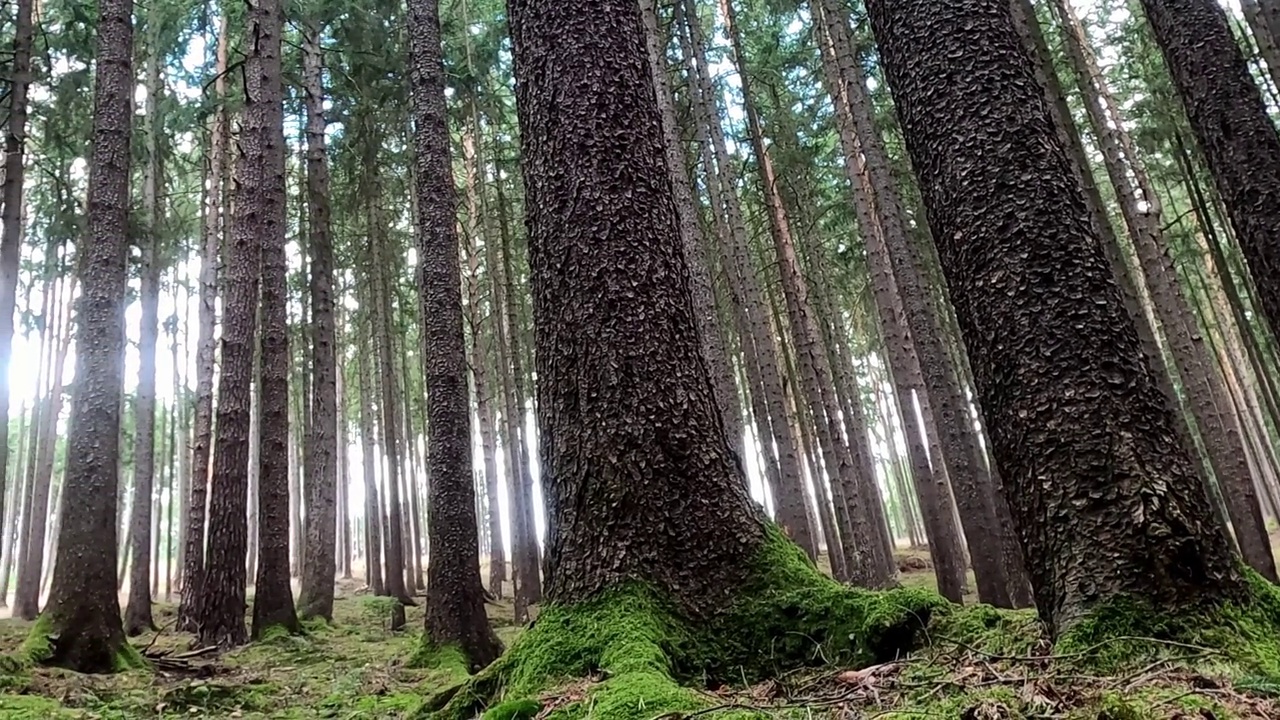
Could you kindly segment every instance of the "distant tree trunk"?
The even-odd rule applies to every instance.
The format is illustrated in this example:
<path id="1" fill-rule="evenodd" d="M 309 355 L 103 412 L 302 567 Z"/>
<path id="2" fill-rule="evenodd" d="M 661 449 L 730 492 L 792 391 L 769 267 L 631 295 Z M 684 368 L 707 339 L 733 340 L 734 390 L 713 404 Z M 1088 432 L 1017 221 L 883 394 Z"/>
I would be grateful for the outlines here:
<path id="1" fill-rule="evenodd" d="M 159 199 L 160 171 L 160 134 L 164 132 L 163 122 L 157 117 L 162 81 L 157 31 L 150 32 L 146 74 L 147 93 L 143 121 L 147 160 L 143 173 L 143 223 L 141 243 L 141 307 L 138 385 L 134 408 L 135 432 L 133 455 L 135 499 L 130 526 L 130 539 L 132 559 L 129 581 L 129 596 L 124 615 L 124 627 L 127 635 L 132 636 L 156 629 L 151 610 L 153 589 L 148 584 L 151 566 L 159 557 L 152 554 L 153 524 L 152 509 L 153 485 L 156 463 L 156 358 L 159 329 L 159 304 L 161 265 L 158 256 L 162 218 Z"/>
<path id="2" fill-rule="evenodd" d="M 14 561 L 14 553 L 19 532 L 18 523 L 19 519 L 18 510 L 25 485 L 22 481 L 22 469 L 28 444 L 23 441 L 27 430 L 28 413 L 24 402 L 20 409 L 18 420 L 18 431 L 16 435 L 18 442 L 18 451 L 9 476 L 15 481 L 9 483 L 3 520 L 3 531 L 0 535 L 0 608 L 8 608 L 9 583 Z"/>
<path id="3" fill-rule="evenodd" d="M 65 288 L 65 310 L 58 309 L 50 341 L 58 343 L 56 351 L 51 349 L 53 379 L 41 419 L 40 443 L 32 458 L 34 473 L 30 477 L 32 487 L 30 505 L 23 508 L 30 511 L 31 521 L 26 527 L 25 552 L 20 557 L 12 616 L 24 619 L 33 619 L 38 616 L 41 581 L 45 564 L 50 514 L 49 501 L 58 440 L 57 427 L 63 404 L 63 380 L 65 363 L 75 329 L 69 327 L 73 318 L 72 302 L 75 295 L 76 276 L 72 278 Z"/>
<path id="4" fill-rule="evenodd" d="M 33 8 L 35 0 L 17 0 L 14 30 L 13 53 L 8 70 L 10 79 L 8 117 L 4 145 L 5 151 L 3 193 L 3 210 L 0 216 L 0 518 L 3 514 L 9 452 L 9 409 L 10 397 L 9 372 L 11 362 L 14 322 L 22 243 L 24 238 L 23 219 L 25 168 L 24 160 L 26 135 L 28 90 L 31 82 L 31 63 L 33 39 Z M 0 602 L 4 601 L 4 594 L 0 592 Z"/>
<path id="5" fill-rule="evenodd" d="M 221 104 L 225 95 L 225 73 L 229 41 L 227 13 L 221 13 L 218 38 L 215 95 L 217 106 L 212 121 L 209 155 L 208 190 L 204 210 L 200 269 L 194 429 L 189 496 L 187 508 L 187 530 L 182 596 L 177 623 L 177 630 L 192 632 L 196 630 L 196 599 L 200 597 L 205 559 L 205 527 L 213 432 L 213 398 L 216 342 L 215 333 L 218 286 L 218 258 L 222 237 L 222 182 L 226 150 L 227 116 Z"/>
<path id="6" fill-rule="evenodd" d="M 1144 361 L 1138 339 L 1090 223 L 1084 202 L 1005 0 L 969 0 L 941 5 L 932 2 L 871 0 L 866 4 L 880 51 L 974 370 L 977 395 L 989 423 L 992 454 L 1004 482 L 1029 568 L 1039 612 L 1055 634 L 1069 629 L 1091 610 L 1121 595 L 1142 600 L 1173 611 L 1191 601 L 1239 597 L 1244 588 L 1187 454 L 1180 449 L 1173 419 Z M 1024 279 L 1036 278 L 1034 292 Z"/>
<path id="7" fill-rule="evenodd" d="M 334 343 L 335 353 L 335 405 L 337 425 L 337 446 L 335 458 L 337 491 L 337 509 L 336 524 L 338 535 L 338 543 L 341 550 L 338 569 L 343 579 L 351 579 L 353 550 L 350 499 L 349 416 L 348 411 L 346 377 L 346 339 L 336 338 Z M 339 304 L 336 327 L 345 327 L 342 310 Z"/>
<path id="8" fill-rule="evenodd" d="M 759 279 L 751 265 L 745 221 L 739 199 L 736 172 L 729 158 L 707 62 L 702 28 L 696 15 L 686 10 L 694 6 L 676 3 L 677 19 L 683 18 L 686 32 L 681 34 L 682 49 L 688 74 L 692 79 L 691 96 L 699 116 L 698 131 L 703 138 L 703 159 L 713 204 L 720 204 L 727 218 L 726 226 L 718 232 L 722 257 L 728 268 L 726 274 L 732 303 L 741 308 L 750 332 L 742 335 L 745 355 L 753 355 L 760 372 L 761 387 L 750 390 L 762 394 L 768 407 L 767 417 L 757 417 L 757 428 L 767 453 L 776 441 L 782 497 L 775 500 L 793 507 L 784 520 L 794 515 L 794 505 L 803 502 L 803 495 L 795 496 L 787 493 L 786 488 L 803 488 L 803 478 L 797 444 L 787 417 L 779 359 L 768 329 L 767 309 Z M 842 561 L 836 577 L 844 576 L 845 568 Z M 813 550 L 816 544 L 811 540 L 807 550 Z"/>
<path id="9" fill-rule="evenodd" d="M 80 672 L 110 672 L 122 666 L 128 657 L 116 589 L 116 496 L 119 477 L 119 436 L 125 338 L 124 303 L 127 279 L 130 141 L 134 90 L 131 0 L 104 0 L 98 4 L 93 127 L 88 195 L 88 240 L 80 250 L 83 289 L 76 318 L 76 379 L 69 426 L 64 494 L 76 500 L 62 504 L 55 570 L 44 622 L 36 628 L 48 632 L 52 654 L 44 661 Z"/>
<path id="10" fill-rule="evenodd" d="M 325 136 L 326 123 L 322 80 L 323 63 L 318 22 L 312 20 L 305 23 L 303 35 L 307 126 L 307 181 L 311 259 L 310 291 L 313 328 L 312 359 L 312 418 L 308 452 L 312 455 L 305 490 L 305 542 L 302 548 L 303 568 L 298 607 L 300 617 L 332 620 L 334 595 L 335 537 L 337 518 L 335 509 L 337 420 L 333 278 L 333 249 L 329 225 L 329 178 Z"/>
<path id="11" fill-rule="evenodd" d="M 1267 531 L 1256 495 L 1238 420 L 1220 409 L 1218 402 L 1226 400 L 1218 385 L 1217 372 L 1203 345 L 1192 338 L 1199 335 L 1192 312 L 1171 261 L 1162 227 L 1160 200 L 1147 179 L 1146 170 L 1136 153 L 1072 8 L 1063 0 L 1055 0 L 1053 5 L 1062 28 L 1064 43 L 1092 128 L 1102 150 L 1105 164 L 1123 217 L 1130 231 L 1156 316 L 1164 330 L 1168 345 L 1224 498 L 1239 548 L 1246 563 L 1273 582 L 1277 576 Z"/>
<path id="12" fill-rule="evenodd" d="M 283 170 L 280 73 L 281 7 L 276 0 L 264 0 L 248 9 L 245 31 L 247 55 L 244 61 L 245 104 L 238 142 L 240 151 L 235 170 L 232 233 L 227 249 L 221 355 L 208 537 L 208 557 L 200 602 L 198 637 L 202 644 L 230 647 L 245 643 L 247 516 L 250 404 L 262 264 L 266 246 L 276 241 L 272 233 L 283 232 L 283 201 L 281 183 Z M 259 404 L 266 405 L 266 392 L 260 388 Z M 268 372 L 267 359 L 262 357 L 262 375 Z M 263 325 L 271 321 L 264 310 Z"/>
<path id="13" fill-rule="evenodd" d="M 1220 3 L 1210 0 L 1142 0 L 1142 5 L 1184 105 L 1191 126 L 1213 176 L 1257 288 L 1261 314 L 1269 320 L 1273 331 L 1280 334 L 1280 139 Z"/>
<path id="14" fill-rule="evenodd" d="M 366 572 L 370 589 L 376 597 L 386 594 L 382 570 L 382 527 L 379 497 L 375 474 L 377 447 L 374 436 L 375 417 L 371 404 L 374 388 L 371 379 L 373 362 L 366 343 L 362 342 L 357 357 L 358 388 L 362 467 L 365 503 L 364 511 L 366 536 Z"/>
<path id="15" fill-rule="evenodd" d="M 507 217 L 508 209 L 501 176 L 496 183 L 501 250 L 501 262 L 493 267 L 500 273 L 495 276 L 495 305 L 505 310 L 505 327 L 501 318 L 495 325 L 504 402 L 503 420 L 505 428 L 504 443 L 508 459 L 507 466 L 511 484 L 513 540 L 512 544 L 515 618 L 521 622 L 528 618 L 528 607 L 541 599 L 542 592 L 538 558 L 539 554 L 528 451 L 524 436 L 525 416 L 523 368 L 519 339 L 521 332 L 512 259 L 513 252 Z"/>
<path id="16" fill-rule="evenodd" d="M 409 0 L 410 70 L 416 171 L 418 279 L 424 345 L 430 474 L 428 533 L 431 551 L 425 617 L 426 640 L 438 647 L 457 647 L 476 671 L 496 659 L 502 649 L 486 617 L 479 563 L 471 461 L 470 418 L 463 322 L 455 191 L 450 153 L 438 3 L 434 0 Z"/>
<path id="17" fill-rule="evenodd" d="M 744 457 L 744 433 L 741 405 L 721 334 L 708 264 L 702 248 L 697 213 L 687 171 L 687 161 L 677 122 L 673 95 L 654 0 L 641 0 L 640 5 L 646 31 L 646 45 L 663 125 L 665 153 L 675 195 L 681 237 L 690 273 L 690 289 L 698 318 L 702 351 L 712 377 L 727 434 L 740 457 Z M 779 522 L 785 528 L 792 528 L 792 537 L 814 557 L 817 550 L 804 512 L 803 487 L 786 487 L 784 498 L 779 498 Z"/>
<path id="18" fill-rule="evenodd" d="M 399 392 L 393 355 L 391 321 L 392 308 L 390 282 L 388 277 L 392 261 L 388 247 L 390 240 L 382 229 L 373 231 L 373 253 L 376 335 L 375 340 L 378 354 L 380 374 L 377 384 L 381 393 L 381 433 L 387 461 L 386 489 L 387 523 L 385 538 L 385 582 L 387 593 L 405 604 L 413 604 L 405 583 L 406 569 L 404 529 L 400 488 L 401 480 L 401 459 L 399 408 Z M 371 217 L 378 217 L 377 208 Z"/>

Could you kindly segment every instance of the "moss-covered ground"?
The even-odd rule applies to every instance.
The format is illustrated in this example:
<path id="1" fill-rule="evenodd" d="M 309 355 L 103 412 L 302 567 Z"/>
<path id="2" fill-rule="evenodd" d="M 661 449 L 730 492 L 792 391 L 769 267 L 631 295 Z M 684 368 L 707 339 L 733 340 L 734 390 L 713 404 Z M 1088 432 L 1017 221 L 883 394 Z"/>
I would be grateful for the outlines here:
<path id="1" fill-rule="evenodd" d="M 132 670 L 111 676 L 88 677 L 45 668 L 18 670 L 0 662 L 0 720 L 123 720 L 137 718 L 242 718 L 246 720 L 468 718 L 491 720 L 743 720 L 750 718 L 1029 720 L 1211 720 L 1280 718 L 1280 615 L 1280 592 L 1263 584 L 1253 605 L 1225 609 L 1199 622 L 1170 623 L 1124 606 L 1055 646 L 1045 640 L 1033 613 L 999 611 L 983 606 L 933 606 L 912 652 L 896 655 L 887 652 L 900 638 L 849 637 L 917 607 L 932 578 L 926 566 L 904 570 L 905 594 L 871 595 L 784 577 L 797 591 L 758 595 L 755 604 L 730 610 L 723 622 L 690 629 L 674 621 L 658 599 L 637 588 L 566 613 L 546 607 L 530 631 L 512 626 L 510 605 L 490 605 L 490 615 L 512 653 L 468 684 L 451 649 L 421 647 L 421 608 L 409 608 L 408 632 L 389 632 L 387 601 L 353 593 L 339 598 L 333 627 L 310 626 L 304 636 L 277 635 L 223 656 L 192 659 L 190 672 Z M 183 652 L 190 643 L 188 635 L 166 631 L 132 640 L 140 650 Z M 17 654 L 30 635 L 31 623 L 0 619 L 0 653 Z M 170 628 L 175 608 L 160 604 L 156 622 Z M 766 652 L 744 653 L 766 635 L 773 638 Z"/>

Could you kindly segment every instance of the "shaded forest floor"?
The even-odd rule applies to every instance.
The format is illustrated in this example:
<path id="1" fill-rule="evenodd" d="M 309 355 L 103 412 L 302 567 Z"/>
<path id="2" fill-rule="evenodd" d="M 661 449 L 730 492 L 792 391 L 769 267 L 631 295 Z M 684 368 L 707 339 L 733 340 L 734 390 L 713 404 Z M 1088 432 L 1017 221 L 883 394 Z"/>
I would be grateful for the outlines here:
<path id="1" fill-rule="evenodd" d="M 1280 684 L 1231 672 L 1217 662 L 1213 648 L 1174 647 L 1110 674 L 1083 671 L 1069 656 L 1053 656 L 1032 613 L 996 611 L 984 606 L 970 606 L 935 619 L 928 628 L 927 647 L 908 657 L 867 668 L 822 667 L 781 676 L 753 686 L 705 689 L 705 709 L 690 714 L 662 714 L 660 708 L 639 708 L 625 720 L 726 720 L 747 717 L 923 720 L 930 718 L 1005 720 L 1062 718 L 1066 720 L 1214 720 L 1232 718 L 1280 718 Z M 409 608 L 406 632 L 389 631 L 389 601 L 364 595 L 351 584 L 341 585 L 334 626 L 311 626 L 305 635 L 273 637 L 219 657 L 193 659 L 187 671 L 134 672 L 94 678 L 42 667 L 14 675 L 0 674 L 0 720 L 124 720 L 136 718 L 237 718 L 247 720 L 301 720 L 305 718 L 376 719 L 413 718 L 422 701 L 458 681 L 441 670 L 410 668 L 422 625 L 421 608 Z M 584 717 L 611 720 L 580 705 L 601 678 L 576 679 L 539 697 L 540 708 L 486 715 L 485 720 L 549 719 L 568 720 Z M 150 655 L 188 651 L 192 637 L 171 631 L 176 607 L 157 604 L 156 622 L 165 630 L 132 640 Z M 904 584 L 930 588 L 935 582 L 920 550 L 900 555 Z M 520 633 L 507 602 L 488 606 L 499 636 L 508 646 Z M 0 654 L 13 652 L 20 646 L 32 624 L 0 619 Z"/>

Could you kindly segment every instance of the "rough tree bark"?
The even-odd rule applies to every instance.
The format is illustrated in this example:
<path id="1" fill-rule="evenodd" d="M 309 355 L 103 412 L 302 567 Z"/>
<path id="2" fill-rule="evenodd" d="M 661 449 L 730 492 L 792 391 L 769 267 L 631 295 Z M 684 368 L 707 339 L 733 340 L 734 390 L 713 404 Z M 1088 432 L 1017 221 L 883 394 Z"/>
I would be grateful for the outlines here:
<path id="1" fill-rule="evenodd" d="M 480 573 L 471 457 L 470 416 L 464 341 L 456 205 L 445 99 L 445 73 L 441 46 L 439 8 L 437 0 L 409 0 L 410 69 L 416 174 L 418 277 L 424 347 L 430 475 L 428 532 L 431 551 L 425 612 L 426 639 L 438 647 L 453 646 L 462 651 L 474 671 L 494 661 L 502 649 L 487 619 Z"/>
<path id="2" fill-rule="evenodd" d="M 1214 0 L 1142 0 L 1142 5 L 1185 108 L 1190 125 L 1205 156 L 1257 287 L 1260 309 L 1275 332 L 1280 332 L 1280 138 L 1229 24 L 1224 7 Z"/>
<path id="3" fill-rule="evenodd" d="M 121 668 L 132 660 L 123 630 L 116 588 L 116 496 L 119 477 L 119 434 L 124 366 L 124 300 L 127 281 L 127 221 L 129 209 L 129 170 L 134 81 L 132 66 L 133 41 L 131 0 L 104 0 L 98 4 L 93 126 L 88 195 L 88 238 L 81 251 L 79 272 L 84 290 L 78 302 L 76 377 L 69 428 L 64 492 L 77 500 L 63 504 L 54 576 L 45 615 L 32 632 L 47 635 L 50 653 L 44 660 L 80 672 L 106 672 Z"/>
<path id="4" fill-rule="evenodd" d="M 1060 634 L 1092 610 L 1122 595 L 1149 601 L 1156 609 L 1175 610 L 1190 600 L 1231 598 L 1243 592 L 1242 582 L 1188 455 L 1180 447 L 1172 418 L 1142 355 L 1137 335 L 1090 223 L 1084 201 L 1005 0 L 968 0 L 940 5 L 922 0 L 869 0 L 868 11 L 964 337 L 975 372 L 975 388 L 989 424 L 992 456 L 1004 482 L 1028 565 L 1040 615 Z"/>
<path id="5" fill-rule="evenodd" d="M 337 399 L 333 286 L 334 258 L 329 223 L 329 175 L 325 136 L 326 120 L 324 112 L 323 65 L 319 25 L 313 18 L 304 25 L 303 41 L 307 123 L 307 193 L 310 210 L 309 237 L 311 253 L 310 290 L 313 328 L 312 359 L 312 410 L 311 435 L 307 450 L 311 454 L 310 471 L 305 479 L 305 542 L 302 548 L 302 579 L 297 609 L 301 617 L 331 620 L 333 616 L 336 521 L 335 500 L 337 476 Z"/>
<path id="6" fill-rule="evenodd" d="M 270 232 L 283 229 L 283 199 L 273 191 L 284 155 L 279 86 L 281 10 L 278 0 L 264 0 L 248 8 L 245 31 L 244 81 L 246 98 L 237 145 L 239 149 L 233 185 L 231 236 L 226 248 L 224 305 L 213 470 L 210 495 L 208 542 L 209 552 L 199 600 L 198 637 L 202 644 L 229 647 L 245 643 L 247 524 L 250 404 L 263 250 Z"/>
<path id="7" fill-rule="evenodd" d="M 261 56 L 261 81 L 255 101 L 262 103 L 262 136 L 261 177 L 252 228 L 261 247 L 259 385 L 260 441 L 258 489 L 258 539 L 259 559 L 254 585 L 252 636 L 256 640 L 269 628 L 278 627 L 294 633 L 300 630 L 290 583 L 289 488 L 288 446 L 289 440 L 289 384 L 290 356 L 287 310 L 288 294 L 288 267 L 286 257 L 286 181 L 281 47 L 284 13 L 280 0 L 266 0 L 255 6 L 261 13 L 258 22 L 257 48 Z M 328 554 L 322 573 L 332 591 L 332 533 L 330 529 Z"/>
<path id="8" fill-rule="evenodd" d="M 376 597 L 386 593 L 382 570 L 382 527 L 379 494 L 375 476 L 375 466 L 377 454 L 377 446 L 374 435 L 375 413 L 371 406 L 373 387 L 371 376 L 373 369 L 367 342 L 362 342 L 357 361 L 360 435 L 361 439 L 362 474 L 365 502 L 364 512 L 366 540 L 365 562 L 369 588 Z"/>

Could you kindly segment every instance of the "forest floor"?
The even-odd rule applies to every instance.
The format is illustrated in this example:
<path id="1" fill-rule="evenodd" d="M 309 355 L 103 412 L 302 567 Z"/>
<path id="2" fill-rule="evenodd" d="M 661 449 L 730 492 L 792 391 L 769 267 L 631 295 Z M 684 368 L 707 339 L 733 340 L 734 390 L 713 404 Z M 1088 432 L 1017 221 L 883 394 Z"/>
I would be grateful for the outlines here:
<path id="1" fill-rule="evenodd" d="M 1228 672 L 1213 662 L 1213 648 L 1177 648 L 1111 674 L 1084 672 L 1044 642 L 1033 613 L 996 611 L 984 606 L 970 606 L 929 627 L 928 647 L 908 657 L 867 668 L 818 667 L 749 686 L 702 690 L 705 710 L 683 714 L 640 709 L 626 720 L 717 720 L 716 715 L 795 719 L 888 720 L 1014 720 L 1038 718 L 1072 720 L 1208 720 L 1280 718 L 1280 685 Z M 275 636 L 221 656 L 193 658 L 183 670 L 165 667 L 110 676 L 84 676 L 45 667 L 0 677 L 0 720 L 110 720 L 202 718 L 257 720 L 298 720 L 318 718 L 389 720 L 414 718 L 422 701 L 458 680 L 437 670 L 410 668 L 422 625 L 422 608 L 409 608 L 407 630 L 390 632 L 388 600 L 369 596 L 349 581 L 340 585 L 333 626 L 311 626 L 303 636 Z M 586 678 L 565 685 L 539 698 L 540 708 L 523 715 L 507 713 L 497 720 L 583 718 L 614 720 L 591 712 L 587 699 L 599 678 Z M 147 655 L 179 655 L 191 647 L 191 636 L 171 631 L 177 607 L 158 603 L 155 620 L 163 631 L 132 640 Z M 923 551 L 904 551 L 899 558 L 904 585 L 930 588 L 935 583 Z M 520 634 L 508 602 L 488 606 L 499 638 L 508 645 Z M 17 650 L 32 624 L 5 618 L 0 621 L 0 655 Z M 556 712 L 586 706 L 587 712 Z"/>

